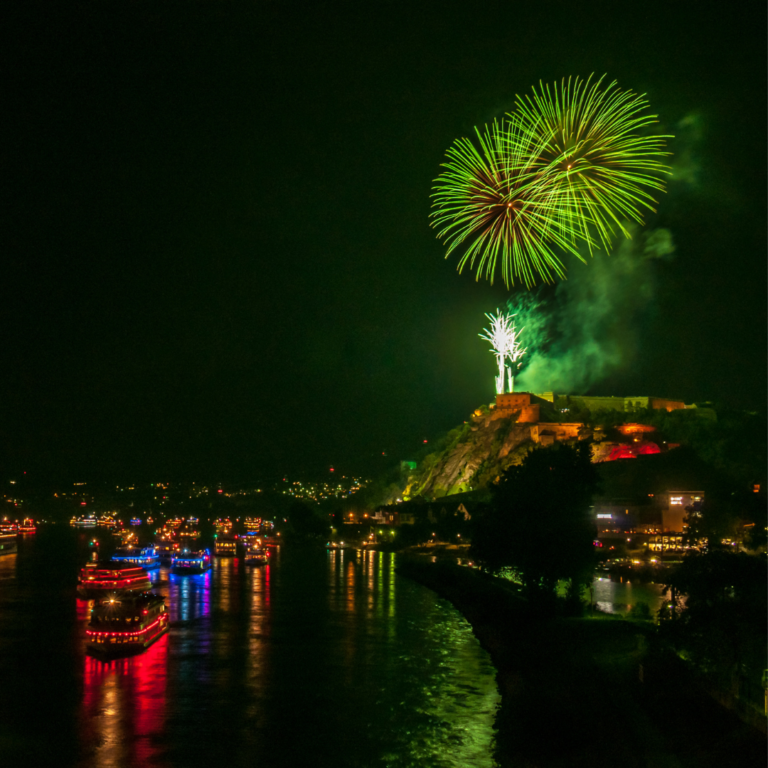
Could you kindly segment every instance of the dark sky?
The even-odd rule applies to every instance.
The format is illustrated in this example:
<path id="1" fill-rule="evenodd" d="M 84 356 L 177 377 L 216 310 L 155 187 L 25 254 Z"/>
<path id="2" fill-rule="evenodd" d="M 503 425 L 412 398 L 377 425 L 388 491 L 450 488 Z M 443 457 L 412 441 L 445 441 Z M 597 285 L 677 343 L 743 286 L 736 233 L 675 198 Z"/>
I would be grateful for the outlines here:
<path id="1" fill-rule="evenodd" d="M 2 365 L 0 369 L 0 457 L 9 471 L 120 476 L 249 478 L 272 472 L 304 473 L 323 469 L 370 473 L 385 459 L 404 458 L 493 396 L 493 359 L 478 336 L 486 313 L 503 304 L 510 292 L 457 273 L 429 226 L 430 189 L 449 143 L 512 107 L 514 97 L 541 80 L 605 72 L 622 86 L 646 93 L 672 143 L 681 171 L 651 224 L 672 230 L 676 257 L 654 266 L 653 290 L 633 337 L 634 361 L 589 386 L 597 394 L 648 394 L 764 406 L 766 394 L 766 22 L 764 5 L 690 2 L 468 3 L 111 2 L 41 3 L 5 2 L 0 12 L 3 103 L 0 140 L 2 171 Z"/>

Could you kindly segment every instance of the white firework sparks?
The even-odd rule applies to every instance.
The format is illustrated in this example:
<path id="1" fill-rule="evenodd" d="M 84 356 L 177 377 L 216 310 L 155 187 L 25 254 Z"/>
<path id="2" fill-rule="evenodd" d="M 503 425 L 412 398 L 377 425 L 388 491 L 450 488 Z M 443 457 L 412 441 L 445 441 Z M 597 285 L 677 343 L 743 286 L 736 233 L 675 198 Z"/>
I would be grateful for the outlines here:
<path id="1" fill-rule="evenodd" d="M 514 391 L 514 374 L 521 365 L 520 361 L 527 348 L 522 347 L 519 338 L 524 328 L 517 329 L 513 319 L 516 315 L 509 313 L 502 313 L 497 309 L 497 315 L 486 314 L 491 326 L 478 336 L 491 344 L 493 353 L 496 357 L 499 370 L 499 375 L 495 378 L 497 395 L 505 392 L 505 380 L 506 378 L 509 393 Z"/>

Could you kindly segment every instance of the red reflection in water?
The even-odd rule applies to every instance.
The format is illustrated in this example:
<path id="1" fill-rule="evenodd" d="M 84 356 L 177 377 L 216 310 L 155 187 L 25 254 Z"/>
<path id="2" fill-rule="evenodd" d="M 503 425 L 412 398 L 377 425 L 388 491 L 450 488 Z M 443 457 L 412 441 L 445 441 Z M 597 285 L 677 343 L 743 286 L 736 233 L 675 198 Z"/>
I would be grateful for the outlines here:
<path id="1" fill-rule="evenodd" d="M 263 568 L 264 580 L 264 603 L 265 607 L 268 607 L 270 603 L 270 565 L 266 564 Z"/>
<path id="2" fill-rule="evenodd" d="M 168 646 L 167 633 L 140 655 L 104 662 L 89 656 L 85 657 L 83 708 L 83 735 L 88 747 L 92 747 L 95 766 L 143 766 L 150 762 L 158 751 L 154 744 L 162 733 L 165 725 Z"/>

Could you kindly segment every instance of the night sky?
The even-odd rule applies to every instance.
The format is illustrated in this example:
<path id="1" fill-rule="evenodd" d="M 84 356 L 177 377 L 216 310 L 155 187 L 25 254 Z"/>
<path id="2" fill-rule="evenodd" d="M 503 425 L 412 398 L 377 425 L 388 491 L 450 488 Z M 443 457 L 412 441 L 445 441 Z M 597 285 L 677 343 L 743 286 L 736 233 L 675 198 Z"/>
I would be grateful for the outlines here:
<path id="1" fill-rule="evenodd" d="M 492 287 L 457 269 L 429 225 L 431 187 L 450 142 L 514 107 L 514 95 L 567 75 L 609 74 L 619 85 L 647 95 L 663 131 L 673 134 L 675 176 L 648 226 L 670 229 L 675 255 L 646 264 L 637 293 L 632 275 L 618 276 L 615 297 L 636 296 L 590 331 L 593 350 L 608 335 L 623 348 L 616 362 L 573 386 L 597 394 L 655 395 L 764 408 L 766 397 L 766 13 L 762 3 L 643 2 L 452 3 L 122 2 L 4 2 L 0 16 L 3 101 L 0 141 L 2 168 L 2 365 L 0 369 L 0 457 L 8 473 L 26 470 L 37 476 L 250 479 L 274 473 L 373 473 L 387 462 L 406 458 L 493 397 L 494 361 L 478 335 L 490 313 L 510 296 L 500 280 Z M 561 310 L 550 331 L 568 345 L 570 327 L 591 328 L 571 310 L 561 311 L 566 294 L 551 287 L 541 295 Z M 588 285 L 593 268 L 568 259 L 576 284 Z"/>

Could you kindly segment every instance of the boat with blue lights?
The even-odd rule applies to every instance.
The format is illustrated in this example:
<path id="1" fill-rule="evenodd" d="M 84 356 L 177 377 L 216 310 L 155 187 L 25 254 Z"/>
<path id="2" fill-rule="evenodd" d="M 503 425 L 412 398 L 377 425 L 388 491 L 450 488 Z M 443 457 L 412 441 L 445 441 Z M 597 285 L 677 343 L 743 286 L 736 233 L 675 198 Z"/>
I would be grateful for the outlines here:
<path id="1" fill-rule="evenodd" d="M 121 547 L 116 550 L 111 559 L 114 562 L 118 562 L 137 565 L 149 570 L 160 568 L 161 562 L 159 552 L 153 547 L 147 547 L 143 548 L 137 547 Z"/>
<path id="2" fill-rule="evenodd" d="M 86 564 L 80 573 L 77 590 L 78 597 L 85 599 L 91 599 L 126 595 L 131 593 L 147 591 L 152 585 L 147 571 L 142 567 L 126 563 L 112 562 L 99 562 L 94 560 Z"/>
<path id="3" fill-rule="evenodd" d="M 201 574 L 211 569 L 212 565 L 212 558 L 209 549 L 193 552 L 185 549 L 180 553 L 173 556 L 171 567 L 172 573 L 177 575 L 196 574 Z"/>
<path id="4" fill-rule="evenodd" d="M 151 592 L 144 592 L 140 594 L 114 597 L 100 601 L 92 610 L 87 631 L 87 649 L 89 653 L 99 656 L 112 657 L 141 653 L 169 630 L 169 616 L 162 596 Z"/>

